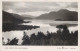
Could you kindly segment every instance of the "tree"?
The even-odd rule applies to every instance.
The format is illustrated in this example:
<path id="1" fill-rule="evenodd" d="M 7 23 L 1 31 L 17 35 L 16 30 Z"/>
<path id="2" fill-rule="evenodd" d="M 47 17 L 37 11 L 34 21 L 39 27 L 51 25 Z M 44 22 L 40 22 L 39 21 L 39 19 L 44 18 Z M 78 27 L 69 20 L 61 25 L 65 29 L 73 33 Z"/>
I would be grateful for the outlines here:
<path id="1" fill-rule="evenodd" d="M 22 45 L 29 45 L 30 44 L 30 40 L 28 35 L 24 32 L 24 34 L 22 40 L 23 40 Z"/>
<path id="2" fill-rule="evenodd" d="M 8 37 L 7 41 L 7 45 L 11 44 L 10 43 L 10 39 Z"/>
<path id="3" fill-rule="evenodd" d="M 44 33 L 42 32 L 38 32 L 37 36 L 37 40 L 41 40 L 40 39 L 45 37 Z"/>
<path id="4" fill-rule="evenodd" d="M 63 25 L 63 32 L 62 33 L 66 35 L 70 34 L 70 33 L 67 26 L 65 25 Z"/>
<path id="5" fill-rule="evenodd" d="M 57 33 L 58 34 L 62 34 L 61 30 L 63 27 L 63 25 L 59 25 L 55 27 L 58 28 Z"/>
<path id="6" fill-rule="evenodd" d="M 36 40 L 36 36 L 35 33 L 33 33 L 30 38 L 31 40 L 33 40 L 31 39 Z"/>
<path id="7" fill-rule="evenodd" d="M 4 38 L 5 37 L 2 37 L 2 41 L 3 45 L 5 45 Z"/>
<path id="8" fill-rule="evenodd" d="M 11 40 L 9 45 L 19 45 L 17 44 L 19 39 L 18 40 L 15 36 L 15 38 Z"/>

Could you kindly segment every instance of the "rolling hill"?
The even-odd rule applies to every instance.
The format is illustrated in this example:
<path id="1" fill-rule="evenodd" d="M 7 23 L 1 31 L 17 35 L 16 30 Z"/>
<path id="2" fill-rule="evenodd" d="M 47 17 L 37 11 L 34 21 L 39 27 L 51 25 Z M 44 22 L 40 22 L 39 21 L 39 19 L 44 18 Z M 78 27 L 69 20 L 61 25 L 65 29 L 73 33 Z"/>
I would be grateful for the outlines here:
<path id="1" fill-rule="evenodd" d="M 2 11 L 2 15 L 3 21 L 2 19 L 3 23 L 20 23 L 24 22 L 24 21 L 18 18 L 17 18 L 10 13 L 6 12 L 7 11 Z"/>
<path id="2" fill-rule="evenodd" d="M 45 14 L 43 14 L 37 17 L 36 19 L 51 20 L 62 21 L 78 21 L 78 12 L 66 10 L 67 9 L 62 9 L 56 12 L 52 12 Z"/>
<path id="3" fill-rule="evenodd" d="M 5 11 L 2 11 L 3 21 L 3 23 L 16 23 L 14 24 L 19 23 L 23 23 L 24 21 L 22 20 L 27 19 L 31 19 L 33 18 L 25 17 L 24 17 L 20 15 L 13 13 L 9 13 Z M 24 22 L 26 23 L 30 22 L 28 21 L 29 22 Z"/>
<path id="4" fill-rule="evenodd" d="M 19 19 L 25 20 L 26 19 L 30 20 L 31 19 L 32 19 L 30 15 L 26 16 L 28 15 L 23 16 L 25 15 L 20 15 L 12 13 L 11 13 L 13 16 Z"/>

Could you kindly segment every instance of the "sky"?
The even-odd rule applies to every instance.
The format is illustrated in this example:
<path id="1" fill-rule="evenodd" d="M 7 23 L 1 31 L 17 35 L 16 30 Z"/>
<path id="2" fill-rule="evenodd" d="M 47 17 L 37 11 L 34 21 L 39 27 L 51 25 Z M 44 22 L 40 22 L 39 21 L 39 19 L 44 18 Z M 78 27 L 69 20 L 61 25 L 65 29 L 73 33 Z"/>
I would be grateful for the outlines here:
<path id="1" fill-rule="evenodd" d="M 78 3 L 76 2 L 15 2 L 6 1 L 2 2 L 2 4 L 3 10 L 11 13 L 15 13 L 21 15 L 25 15 L 23 14 L 27 15 L 31 15 L 37 17 L 35 16 L 40 16 L 41 14 L 48 13 L 52 11 L 57 11 L 61 9 L 67 9 L 71 11 L 78 11 Z"/>

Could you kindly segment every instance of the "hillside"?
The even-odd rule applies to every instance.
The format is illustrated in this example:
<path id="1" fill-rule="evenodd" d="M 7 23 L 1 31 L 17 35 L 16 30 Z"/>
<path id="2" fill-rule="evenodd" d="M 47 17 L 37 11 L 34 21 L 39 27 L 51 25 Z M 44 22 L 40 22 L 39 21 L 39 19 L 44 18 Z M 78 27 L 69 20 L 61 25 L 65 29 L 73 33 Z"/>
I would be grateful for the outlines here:
<path id="1" fill-rule="evenodd" d="M 44 20 L 50 20 L 63 21 L 78 21 L 78 12 L 66 10 L 67 9 L 64 9 L 60 10 L 56 12 L 52 12 L 45 14 L 43 14 L 36 18 L 37 19 L 44 19 L 42 20 L 46 19 Z"/>
<path id="2" fill-rule="evenodd" d="M 32 19 L 31 16 L 26 16 L 28 15 L 23 16 L 25 15 L 20 15 L 12 13 L 11 14 L 15 17 L 23 20 L 28 19 Z"/>
<path id="3" fill-rule="evenodd" d="M 2 10 L 3 21 L 2 19 L 3 23 L 16 23 L 14 24 L 19 23 L 25 22 L 24 21 L 18 18 L 17 18 L 10 13 L 3 11 Z"/>

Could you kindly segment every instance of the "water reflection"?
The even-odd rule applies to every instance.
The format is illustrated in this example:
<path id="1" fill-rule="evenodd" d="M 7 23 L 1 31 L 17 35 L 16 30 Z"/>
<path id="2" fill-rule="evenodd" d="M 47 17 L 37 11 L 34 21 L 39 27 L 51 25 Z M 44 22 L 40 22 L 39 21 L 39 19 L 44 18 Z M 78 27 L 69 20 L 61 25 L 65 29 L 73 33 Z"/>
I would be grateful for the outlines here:
<path id="1" fill-rule="evenodd" d="M 46 35 L 48 30 L 50 32 L 55 32 L 56 33 L 58 29 L 57 30 L 56 25 L 59 25 L 59 22 L 53 22 L 54 25 L 52 27 L 49 22 L 50 22 L 49 20 L 46 24 L 46 21 L 42 22 L 43 21 L 34 21 L 31 23 L 23 23 L 19 25 L 31 25 L 35 26 L 36 25 L 40 26 L 40 28 L 28 30 L 16 30 L 3 32 L 4 41 L 5 41 L 6 43 L 8 38 L 13 39 L 15 37 L 17 37 L 19 40 L 18 44 L 21 44 L 22 40 L 23 32 L 25 31 L 27 34 L 29 36 L 34 33 L 37 34 L 38 32 L 42 32 Z M 63 22 L 65 23 L 60 23 L 63 24 L 70 24 L 71 23 L 72 26 L 68 26 L 69 31 L 72 32 L 73 30 L 73 32 L 77 30 L 78 30 L 78 26 L 77 25 L 73 26 L 73 25 L 78 23 L 74 22 L 72 25 L 72 22 Z M 52 22 L 51 21 L 51 23 L 52 23 Z"/>

